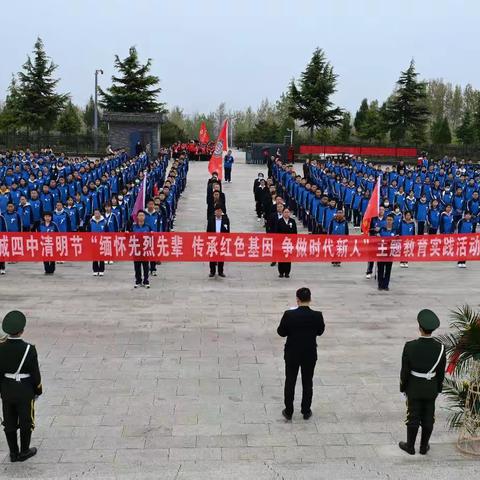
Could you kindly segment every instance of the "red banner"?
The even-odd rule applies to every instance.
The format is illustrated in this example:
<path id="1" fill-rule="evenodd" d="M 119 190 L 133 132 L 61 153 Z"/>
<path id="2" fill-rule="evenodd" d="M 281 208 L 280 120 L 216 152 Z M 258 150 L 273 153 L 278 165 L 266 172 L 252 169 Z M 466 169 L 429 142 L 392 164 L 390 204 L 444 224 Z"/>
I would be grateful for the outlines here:
<path id="1" fill-rule="evenodd" d="M 399 261 L 439 261 L 480 260 L 480 234 L 435 235 L 392 237 L 372 237 L 363 235 L 337 236 L 300 234 L 296 235 L 253 233 L 240 233 L 220 234 L 200 232 L 171 232 L 165 233 L 6 233 L 0 233 L 0 261 L 7 262 L 69 261 L 83 261 L 104 260 L 127 261 L 137 260 L 187 262 L 225 261 L 230 262 L 332 262 Z"/>
<path id="2" fill-rule="evenodd" d="M 329 145 L 301 145 L 299 151 L 300 154 L 343 154 L 341 153 L 364 156 L 377 156 L 400 157 L 417 157 L 417 149 L 410 147 L 379 147 L 357 146 L 345 145 L 347 146 Z"/>

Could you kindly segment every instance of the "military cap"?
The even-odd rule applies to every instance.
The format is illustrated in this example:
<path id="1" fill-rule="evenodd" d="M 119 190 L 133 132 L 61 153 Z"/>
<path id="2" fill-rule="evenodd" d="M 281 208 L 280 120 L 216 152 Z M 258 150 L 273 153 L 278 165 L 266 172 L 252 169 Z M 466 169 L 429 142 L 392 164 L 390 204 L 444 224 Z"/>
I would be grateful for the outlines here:
<path id="1" fill-rule="evenodd" d="M 432 311 L 428 309 L 423 309 L 418 313 L 417 318 L 418 322 L 420 326 L 423 330 L 432 331 L 436 329 L 440 326 L 440 321 L 436 314 Z"/>
<path id="2" fill-rule="evenodd" d="M 2 328 L 4 332 L 11 335 L 15 335 L 19 333 L 24 330 L 26 323 L 26 317 L 22 312 L 14 310 L 7 313 L 3 320 L 2 324 Z"/>

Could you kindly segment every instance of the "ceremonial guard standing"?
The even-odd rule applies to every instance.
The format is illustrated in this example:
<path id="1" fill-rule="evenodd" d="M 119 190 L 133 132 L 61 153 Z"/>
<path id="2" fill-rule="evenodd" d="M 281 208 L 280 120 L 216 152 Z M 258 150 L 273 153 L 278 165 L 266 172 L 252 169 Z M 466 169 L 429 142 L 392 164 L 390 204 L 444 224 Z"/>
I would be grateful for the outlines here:
<path id="1" fill-rule="evenodd" d="M 19 461 L 23 462 L 37 453 L 37 448 L 30 448 L 31 435 L 35 425 L 34 412 L 34 401 L 42 392 L 41 378 L 35 346 L 27 343 L 21 339 L 26 323 L 25 315 L 19 311 L 11 311 L 3 319 L 2 328 L 4 332 L 8 334 L 6 341 L 0 344 L 0 387 L 3 411 L 3 425 L 10 452 L 10 460 L 14 462 Z M 17 429 L 20 429 L 20 450 L 17 441 Z"/>
<path id="2" fill-rule="evenodd" d="M 431 336 L 432 332 L 439 327 L 440 322 L 436 314 L 430 310 L 424 309 L 419 312 L 417 318 L 419 325 L 420 337 L 405 344 L 402 356 L 402 364 L 400 376 L 400 391 L 406 395 L 407 401 L 407 415 L 406 419 L 407 431 L 407 442 L 400 442 L 399 447 L 410 455 L 415 455 L 415 443 L 419 427 L 422 427 L 420 447 L 419 453 L 425 455 L 430 448 L 429 440 L 433 430 L 436 398 L 442 391 L 446 361 L 446 357 L 443 345 Z"/>

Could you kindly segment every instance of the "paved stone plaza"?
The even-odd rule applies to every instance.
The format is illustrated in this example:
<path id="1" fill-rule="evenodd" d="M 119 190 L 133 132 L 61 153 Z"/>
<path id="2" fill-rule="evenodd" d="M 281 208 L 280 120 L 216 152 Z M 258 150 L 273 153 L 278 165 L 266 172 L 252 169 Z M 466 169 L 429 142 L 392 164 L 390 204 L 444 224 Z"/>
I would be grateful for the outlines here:
<path id="1" fill-rule="evenodd" d="M 445 424 L 447 414 L 440 401 L 430 454 L 411 457 L 398 450 L 397 442 L 405 437 L 405 403 L 398 389 L 400 357 L 404 341 L 416 336 L 416 312 L 424 306 L 436 310 L 446 328 L 450 309 L 467 302 L 478 309 L 480 265 L 471 262 L 466 270 L 458 270 L 455 263 L 411 264 L 407 271 L 394 266 L 390 292 L 378 292 L 374 280 L 364 279 L 365 264 L 344 265 L 336 270 L 329 264 L 293 265 L 291 279 L 280 279 L 270 264 L 226 264 L 226 278 L 209 279 L 207 264 L 162 264 L 150 290 L 133 288 L 133 267 L 130 263 L 108 266 L 105 278 L 91 277 L 91 264 L 60 264 L 54 277 L 45 278 L 42 264 L 7 265 L 7 276 L 0 278 L 0 315 L 13 308 L 25 311 L 30 322 L 25 337 L 37 345 L 45 393 L 37 403 L 37 426 L 31 444 L 40 448 L 37 456 L 23 464 L 9 464 L 2 434 L 0 478 L 43 478 L 200 480 L 393 479 L 468 479 L 480 474 L 480 462 L 461 456 L 455 448 L 456 435 L 447 431 Z M 283 421 L 283 340 L 275 333 L 282 311 L 295 304 L 294 291 L 301 286 L 311 287 L 314 298 L 313 307 L 323 310 L 327 328 L 319 343 L 312 418 L 305 422 L 297 409 L 292 422 Z M 233 170 L 233 183 L 224 186 L 232 231 L 260 231 L 253 209 L 252 183 L 260 167 L 236 163 Z M 175 230 L 205 230 L 207 164 L 194 162 L 190 168 L 187 189 L 180 200 Z"/>

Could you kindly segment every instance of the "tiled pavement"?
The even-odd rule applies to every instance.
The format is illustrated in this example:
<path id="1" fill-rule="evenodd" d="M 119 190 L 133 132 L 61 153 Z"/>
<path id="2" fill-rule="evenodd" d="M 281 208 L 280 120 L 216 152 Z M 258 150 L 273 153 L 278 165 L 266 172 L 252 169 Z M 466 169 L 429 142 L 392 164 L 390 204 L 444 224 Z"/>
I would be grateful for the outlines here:
<path id="1" fill-rule="evenodd" d="M 269 264 L 226 264 L 227 279 L 207 279 L 208 265 L 195 263 L 162 264 L 150 290 L 133 290 L 133 267 L 129 264 L 110 265 L 104 278 L 92 278 L 89 264 L 60 264 L 53 279 L 43 277 L 41 264 L 8 264 L 8 275 L 0 279 L 0 315 L 12 308 L 25 310 L 30 320 L 26 336 L 38 346 L 46 393 L 37 402 L 37 425 L 32 443 L 40 448 L 37 456 L 23 464 L 10 464 L 6 457 L 6 443 L 0 440 L 4 460 L 0 467 L 0 478 L 163 479 L 167 480 L 236 479 L 275 480 L 290 479 L 418 479 L 433 475 L 438 479 L 466 479 L 480 473 L 480 463 L 461 456 L 454 447 L 455 435 L 445 429 L 446 412 L 440 402 L 431 453 L 427 457 L 403 455 L 395 444 L 404 437 L 404 402 L 398 391 L 399 358 L 404 341 L 416 335 L 415 314 L 422 306 L 436 309 L 446 327 L 449 309 L 467 302 L 478 308 L 479 265 L 470 262 L 465 270 L 457 270 L 454 264 L 411 264 L 407 271 L 394 267 L 390 293 L 378 293 L 372 280 L 364 280 L 364 264 L 343 265 L 335 270 L 328 264 L 293 265 L 292 279 L 279 279 Z M 315 307 L 323 310 L 327 326 L 325 335 L 320 339 L 312 419 L 306 423 L 297 412 L 290 424 L 281 418 L 283 377 L 282 340 L 275 332 L 282 311 L 293 304 L 295 289 L 305 284 L 312 289 Z M 232 183 L 224 186 L 233 231 L 259 231 L 253 210 L 252 183 L 259 167 L 235 164 Z M 205 204 L 206 164 L 191 164 L 187 189 L 180 201 L 176 230 L 203 230 L 205 226 Z"/>

